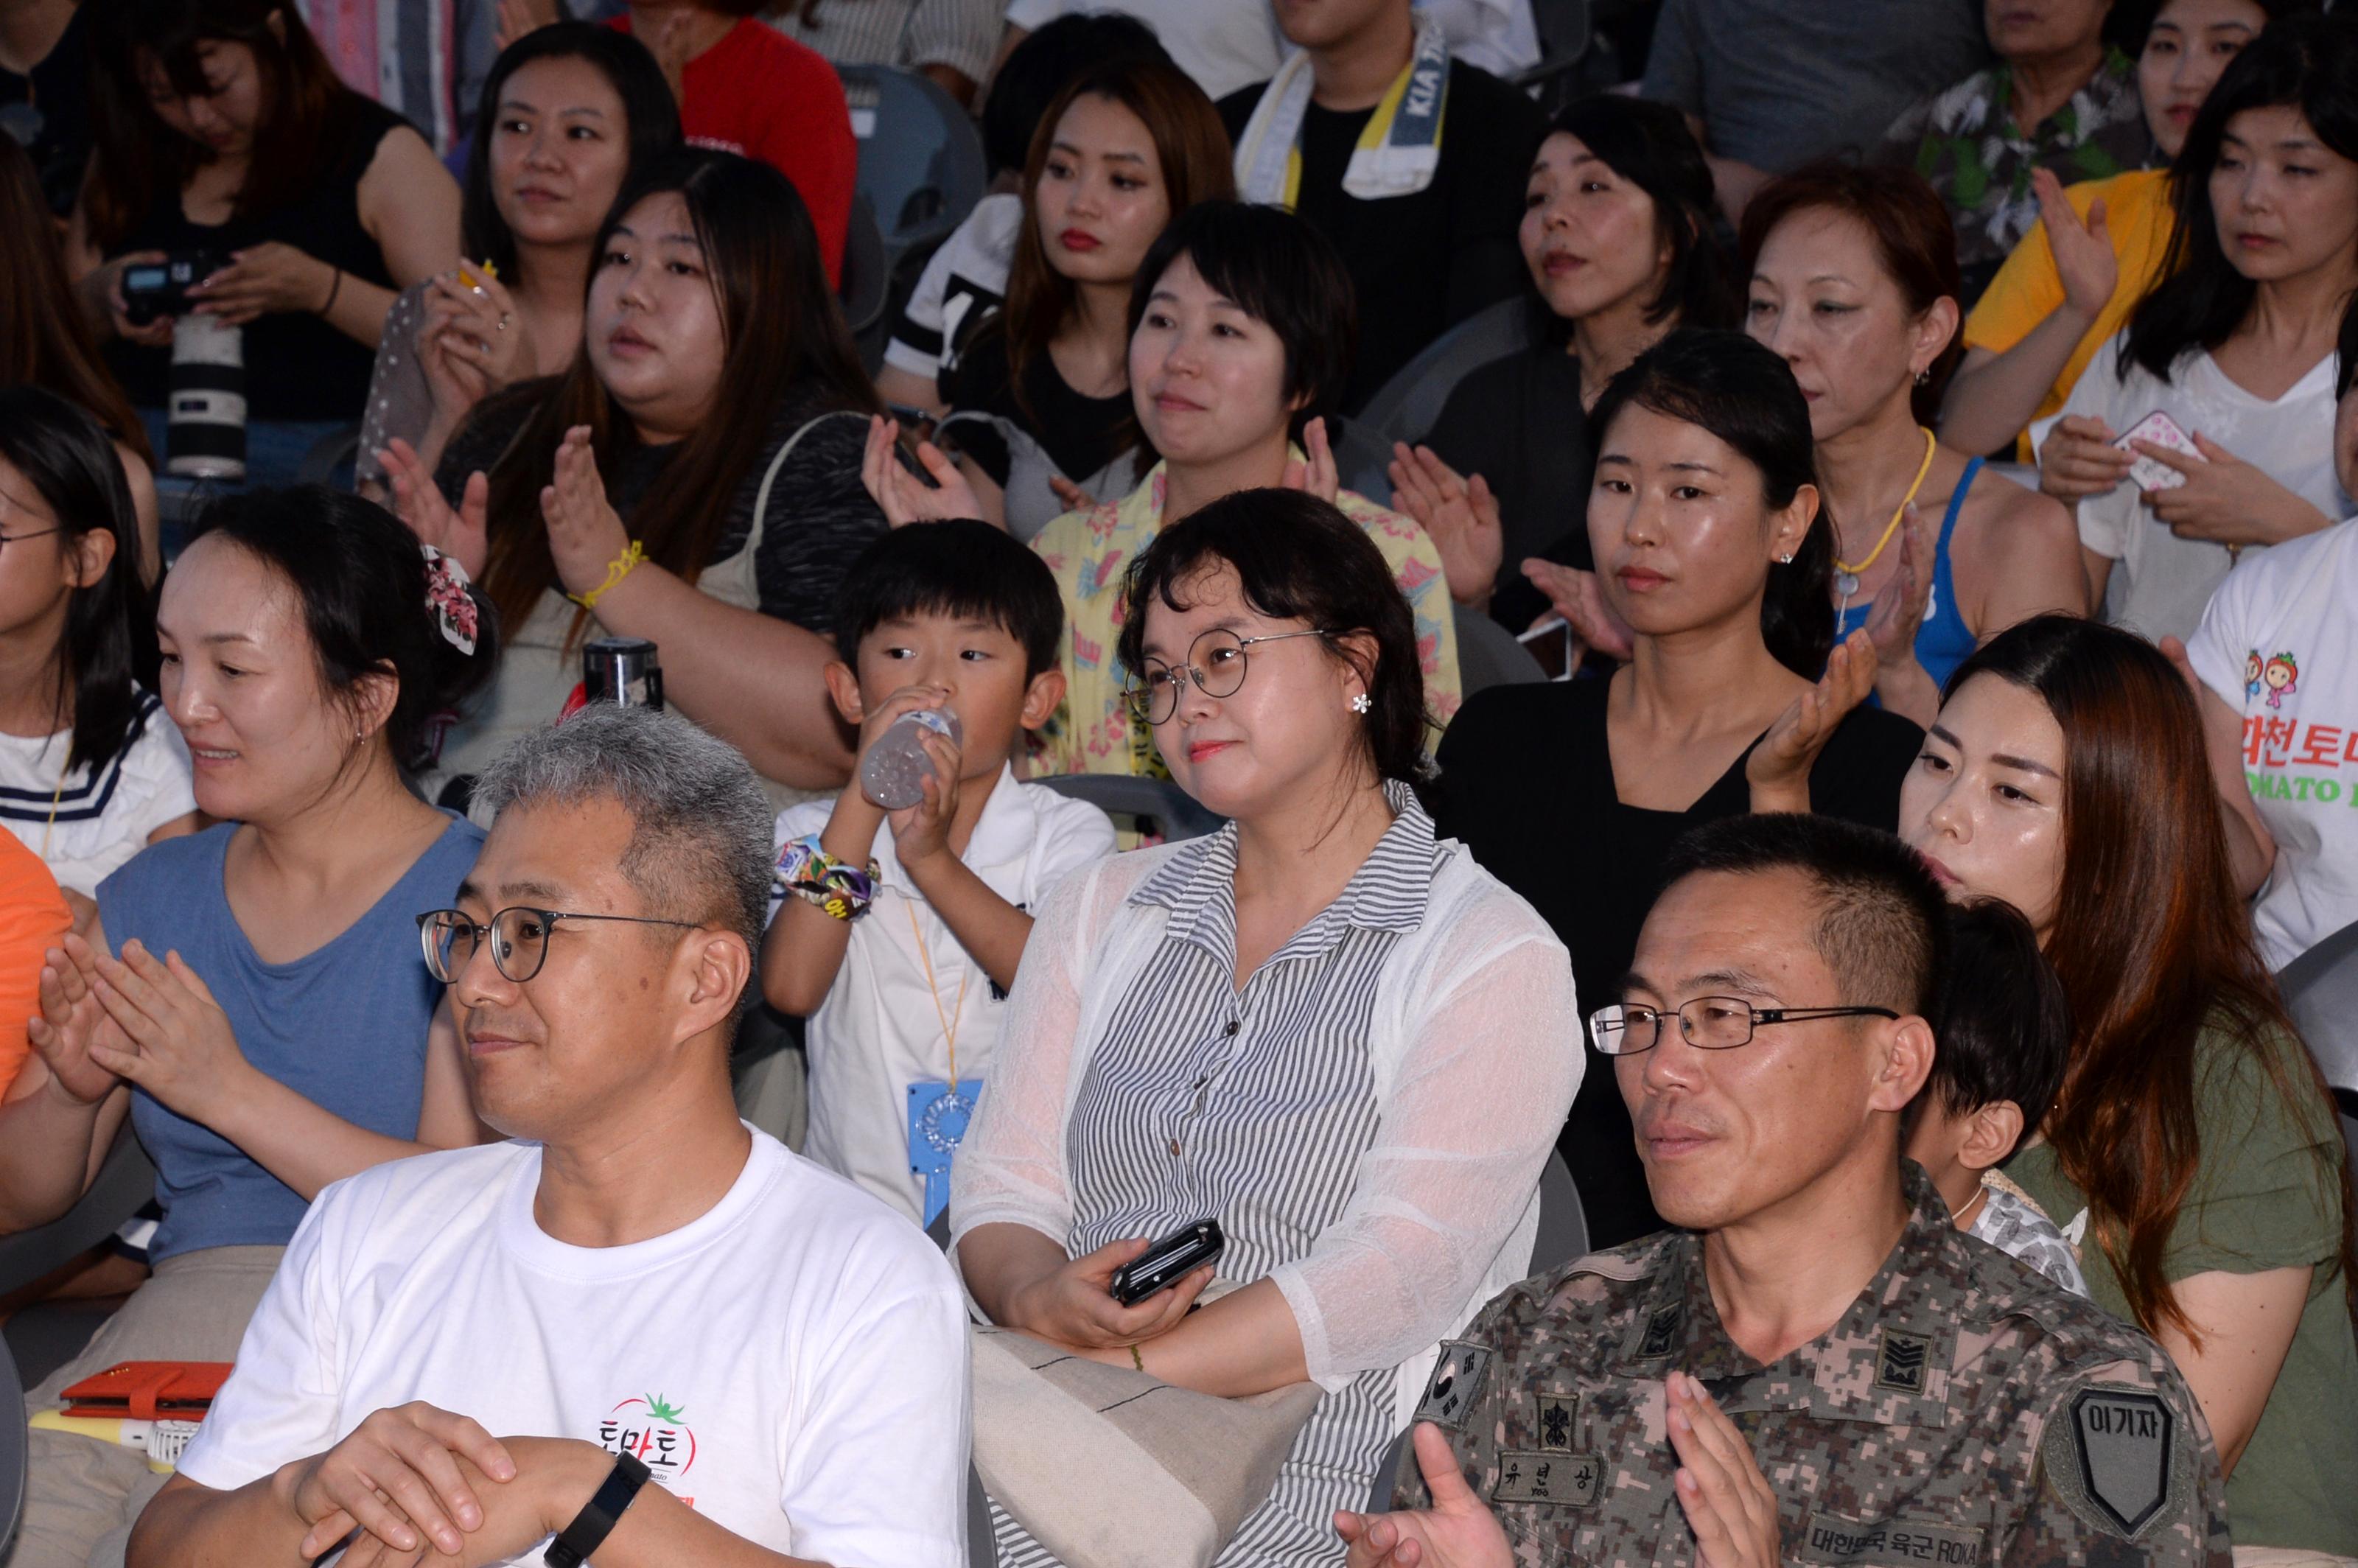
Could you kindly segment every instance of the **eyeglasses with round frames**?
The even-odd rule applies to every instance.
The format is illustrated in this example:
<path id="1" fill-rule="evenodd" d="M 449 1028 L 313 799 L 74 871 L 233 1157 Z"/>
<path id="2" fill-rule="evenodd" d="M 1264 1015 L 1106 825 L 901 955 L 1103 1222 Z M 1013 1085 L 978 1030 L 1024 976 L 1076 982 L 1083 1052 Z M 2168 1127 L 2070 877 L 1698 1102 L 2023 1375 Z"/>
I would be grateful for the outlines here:
<path id="1" fill-rule="evenodd" d="M 546 962 L 549 935 L 562 921 L 629 923 L 697 929 L 695 923 L 667 919 L 579 913 L 512 906 L 495 913 L 488 923 L 477 924 L 457 909 L 436 910 L 416 916 L 424 959 L 430 973 L 438 983 L 454 984 L 486 934 L 492 937 L 492 956 L 497 971 L 513 983 L 523 984 L 535 977 Z"/>
<path id="2" fill-rule="evenodd" d="M 1191 643 L 1186 660 L 1175 667 L 1152 657 L 1129 677 L 1122 695 L 1131 712 L 1145 724 L 1157 727 L 1174 714 L 1181 685 L 1190 680 L 1204 696 L 1221 699 L 1232 696 L 1241 687 L 1248 669 L 1247 649 L 1260 643 L 1305 637 L 1327 637 L 1332 633 L 1319 630 L 1241 637 L 1222 627 L 1201 633 Z"/>
<path id="3" fill-rule="evenodd" d="M 1732 1050 L 1750 1044 L 1757 1027 L 1848 1016 L 1874 1016 L 1894 1021 L 1902 1015 L 1889 1009 L 1871 1006 L 1758 1009 L 1737 998 L 1708 995 L 1683 1002 L 1671 1013 L 1642 1005 L 1615 1004 L 1597 1009 L 1588 1016 L 1592 1041 L 1599 1053 L 1610 1056 L 1640 1054 L 1659 1044 L 1662 1018 L 1676 1016 L 1683 1040 L 1701 1050 Z"/>

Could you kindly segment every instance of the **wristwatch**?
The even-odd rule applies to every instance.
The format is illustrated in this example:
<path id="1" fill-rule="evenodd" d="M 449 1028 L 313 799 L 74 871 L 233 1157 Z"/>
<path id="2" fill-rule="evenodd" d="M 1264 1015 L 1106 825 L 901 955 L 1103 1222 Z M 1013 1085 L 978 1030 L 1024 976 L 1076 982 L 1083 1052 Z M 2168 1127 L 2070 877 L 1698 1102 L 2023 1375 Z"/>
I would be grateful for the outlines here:
<path id="1" fill-rule="evenodd" d="M 577 1568 L 606 1540 L 649 1478 L 649 1466 L 626 1452 L 616 1455 L 614 1466 L 589 1502 L 544 1552 L 543 1562 L 549 1568 Z"/>

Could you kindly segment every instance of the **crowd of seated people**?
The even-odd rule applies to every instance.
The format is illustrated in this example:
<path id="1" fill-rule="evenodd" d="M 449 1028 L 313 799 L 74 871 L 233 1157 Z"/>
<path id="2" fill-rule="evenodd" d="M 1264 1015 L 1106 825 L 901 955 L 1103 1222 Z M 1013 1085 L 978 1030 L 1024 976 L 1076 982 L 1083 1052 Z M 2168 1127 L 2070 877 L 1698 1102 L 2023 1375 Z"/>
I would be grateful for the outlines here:
<path id="1" fill-rule="evenodd" d="M 2357 962 L 2358 17 L 2312 0 L 1652 0 L 1610 20 L 1634 48 L 1520 77 L 1562 24 L 1521 0 L 501 0 L 500 4 L 0 0 L 0 1233 L 122 1230 L 59 1271 L 0 1282 L 29 1416 L 23 1479 L 0 1472 L 0 1568 L 741 1563 L 870 1568 L 1551 1568 L 1575 1563 L 2358 1568 L 2358 1029 L 2304 1000 Z M 898 103 L 968 116 L 994 182 L 885 263 L 886 313 L 853 329 L 856 202 Z M 167 1365 L 200 1380 L 189 1420 L 92 1422 L 90 1394 Z M 243 397 L 243 477 L 184 462 L 189 426 Z M 155 1173 L 137 1215 L 109 1179 L 135 1144 Z M 871 102 L 868 70 L 928 78 Z"/>

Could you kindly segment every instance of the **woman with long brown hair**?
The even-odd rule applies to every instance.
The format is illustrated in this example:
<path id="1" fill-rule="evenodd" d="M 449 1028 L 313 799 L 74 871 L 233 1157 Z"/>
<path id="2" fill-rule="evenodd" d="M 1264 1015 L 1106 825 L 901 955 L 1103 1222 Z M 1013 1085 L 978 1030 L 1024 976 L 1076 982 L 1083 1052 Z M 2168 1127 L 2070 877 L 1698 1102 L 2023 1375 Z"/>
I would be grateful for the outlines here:
<path id="1" fill-rule="evenodd" d="M 435 481 L 405 441 L 382 453 L 401 516 L 478 575 L 512 633 L 496 683 L 447 735 L 438 776 L 473 773 L 514 735 L 557 719 L 579 678 L 580 645 L 599 636 L 642 637 L 659 643 L 666 696 L 692 719 L 737 745 L 773 785 L 801 791 L 840 785 L 849 760 L 825 693 L 836 589 L 854 558 L 886 524 L 860 480 L 869 416 L 879 408 L 828 284 L 810 216 L 791 184 L 772 168 L 734 155 L 690 147 L 654 160 L 625 189 L 597 243 L 586 300 L 582 348 L 563 375 L 528 382 L 481 403 L 449 445 Z"/>
<path id="2" fill-rule="evenodd" d="M 152 468 L 153 455 L 143 424 L 104 363 L 74 300 L 74 294 L 31 158 L 13 138 L 0 135 L 0 385 L 31 385 L 49 390 L 88 412 L 107 433 L 122 463 L 136 515 L 142 576 L 152 582 L 160 570 L 157 540 L 159 516 Z"/>
<path id="3" fill-rule="evenodd" d="M 1131 407 L 1127 362 L 1130 294 L 1139 265 L 1171 219 L 1200 200 L 1229 198 L 1234 182 L 1227 135 L 1213 103 L 1192 80 L 1165 61 L 1126 59 L 1092 67 L 1073 80 L 1050 106 L 1033 138 L 1022 182 L 1026 218 L 1018 237 L 1004 308 L 979 325 L 942 386 L 952 411 L 942 427 L 986 516 L 1027 540 L 1076 503 L 1076 489 L 1095 501 L 1117 499 L 1134 484 L 1141 430 Z"/>
<path id="4" fill-rule="evenodd" d="M 1953 892 L 2005 898 L 2029 918 L 2067 991 L 2076 1030 L 2064 1085 L 2034 1141 L 2006 1171 L 2079 1244 L 2094 1300 L 2152 1335 L 2172 1356 L 2201 1404 L 2226 1472 L 2235 1545 L 2358 1557 L 2358 1434 L 2346 1419 L 2358 1396 L 2351 1193 L 2333 1105 L 2284 1011 L 2256 951 L 2245 904 L 2235 889 L 2196 699 L 2166 656 L 2133 633 L 2051 614 L 2004 632 L 1959 665 L 1901 798 L 1901 830 Z"/>
<path id="5" fill-rule="evenodd" d="M 376 344 L 396 292 L 456 263 L 460 192 L 423 137 L 395 114 L 341 84 L 294 6 L 273 0 L 92 0 L 95 150 L 73 224 L 70 258 L 87 319 L 113 345 L 110 362 L 160 440 L 175 320 L 132 321 L 121 287 L 126 267 L 173 254 L 201 254 L 206 272 L 190 292 L 191 312 L 242 330 L 247 476 L 254 483 L 287 483 L 321 437 L 361 416 Z"/>

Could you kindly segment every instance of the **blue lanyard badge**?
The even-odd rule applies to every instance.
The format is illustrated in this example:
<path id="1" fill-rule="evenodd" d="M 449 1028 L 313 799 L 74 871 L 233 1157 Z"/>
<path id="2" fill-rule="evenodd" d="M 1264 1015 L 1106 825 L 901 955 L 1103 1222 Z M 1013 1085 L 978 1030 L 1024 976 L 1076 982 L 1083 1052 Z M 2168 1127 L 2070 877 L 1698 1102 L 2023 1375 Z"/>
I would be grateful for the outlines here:
<path id="1" fill-rule="evenodd" d="M 929 1227 L 946 1209 L 949 1194 L 949 1178 L 953 1158 L 968 1128 L 982 1087 L 980 1079 L 961 1079 L 955 1087 L 941 1080 L 912 1081 L 907 1089 L 909 1160 L 913 1175 L 925 1183 L 924 1225 Z"/>

